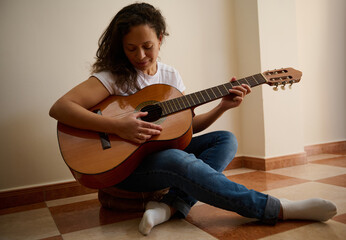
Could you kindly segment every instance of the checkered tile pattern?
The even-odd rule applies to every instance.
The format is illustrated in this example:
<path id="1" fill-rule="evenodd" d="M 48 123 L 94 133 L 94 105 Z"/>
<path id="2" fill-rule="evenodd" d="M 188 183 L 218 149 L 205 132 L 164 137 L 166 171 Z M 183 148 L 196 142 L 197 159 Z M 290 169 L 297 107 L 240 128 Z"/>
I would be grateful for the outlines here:
<path id="1" fill-rule="evenodd" d="M 226 211 L 201 203 L 195 205 L 186 219 L 175 219 L 155 227 L 147 238 L 138 233 L 138 226 L 142 213 L 132 213 L 116 212 L 102 208 L 95 193 L 69 198 L 54 200 L 31 205 L 0 210 L 0 239 L 47 239 L 51 240 L 66 239 L 103 239 L 186 239 L 190 240 L 213 239 L 305 239 L 346 239 L 346 152 L 336 154 L 329 154 L 315 155 L 308 158 L 308 164 L 263 172 L 244 168 L 229 170 L 224 172 L 229 179 L 244 185 L 249 188 L 257 190 L 277 197 L 295 200 L 313 197 L 319 197 L 331 200 L 337 205 L 338 213 L 334 218 L 324 223 L 308 221 L 290 221 L 280 222 L 275 226 L 267 226 L 254 219 L 248 219 L 231 212 Z"/>

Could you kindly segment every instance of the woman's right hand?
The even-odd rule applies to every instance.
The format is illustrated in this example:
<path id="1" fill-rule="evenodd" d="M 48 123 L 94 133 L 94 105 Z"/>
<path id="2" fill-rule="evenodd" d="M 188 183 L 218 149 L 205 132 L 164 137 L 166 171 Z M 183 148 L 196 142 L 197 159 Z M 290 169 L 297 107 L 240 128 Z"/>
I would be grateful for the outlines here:
<path id="1" fill-rule="evenodd" d="M 161 134 L 162 128 L 160 125 L 155 124 L 141 120 L 140 118 L 145 116 L 149 113 L 145 112 L 137 112 L 128 115 L 116 122 L 116 128 L 115 133 L 120 137 L 138 144 L 142 144 L 153 136 Z"/>
<path id="2" fill-rule="evenodd" d="M 94 77 L 92 77 L 71 90 L 58 100 L 52 107 L 50 111 L 50 116 L 61 122 L 76 128 L 85 129 L 101 132 L 106 132 L 116 134 L 120 137 L 138 144 L 140 144 L 151 138 L 152 136 L 160 134 L 162 127 L 159 125 L 144 121 L 140 119 L 148 114 L 147 112 L 140 112 L 132 113 L 122 118 L 116 120 L 112 118 L 98 115 L 91 112 L 88 109 L 100 102 L 104 99 L 109 96 L 109 92 L 102 84 L 99 80 Z"/>

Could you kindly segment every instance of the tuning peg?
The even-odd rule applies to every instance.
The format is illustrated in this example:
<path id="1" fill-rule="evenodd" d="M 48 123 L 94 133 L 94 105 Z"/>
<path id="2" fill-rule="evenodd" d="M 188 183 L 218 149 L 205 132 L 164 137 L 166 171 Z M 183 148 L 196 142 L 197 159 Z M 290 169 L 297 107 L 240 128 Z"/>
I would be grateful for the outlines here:
<path id="1" fill-rule="evenodd" d="M 294 82 L 292 79 L 290 82 L 289 80 L 290 86 L 289 84 L 289 89 L 292 89 L 292 86 Z"/>
<path id="2" fill-rule="evenodd" d="M 284 90 L 285 90 L 286 81 L 283 81 L 282 84 L 281 89 Z"/>
<path id="3" fill-rule="evenodd" d="M 275 83 L 275 87 L 273 89 L 274 91 L 278 91 L 278 83 Z"/>

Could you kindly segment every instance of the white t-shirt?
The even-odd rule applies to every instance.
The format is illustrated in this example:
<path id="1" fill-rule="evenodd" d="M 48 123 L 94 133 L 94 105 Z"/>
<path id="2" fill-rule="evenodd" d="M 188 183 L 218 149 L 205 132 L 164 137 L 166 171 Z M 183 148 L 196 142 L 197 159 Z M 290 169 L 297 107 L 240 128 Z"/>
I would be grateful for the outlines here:
<path id="1" fill-rule="evenodd" d="M 140 90 L 147 86 L 155 84 L 166 84 L 172 86 L 176 88 L 181 92 L 185 91 L 186 88 L 178 71 L 172 67 L 163 63 L 157 62 L 157 70 L 156 74 L 152 76 L 145 74 L 141 71 L 138 71 L 138 75 L 137 80 Z M 116 95 L 127 96 L 132 94 L 136 92 L 136 89 L 131 89 L 130 88 L 128 92 L 124 92 L 123 89 L 119 89 L 115 84 L 115 80 L 116 76 L 109 71 L 104 71 L 96 73 L 95 72 L 92 76 L 96 77 L 104 85 L 111 95 Z"/>

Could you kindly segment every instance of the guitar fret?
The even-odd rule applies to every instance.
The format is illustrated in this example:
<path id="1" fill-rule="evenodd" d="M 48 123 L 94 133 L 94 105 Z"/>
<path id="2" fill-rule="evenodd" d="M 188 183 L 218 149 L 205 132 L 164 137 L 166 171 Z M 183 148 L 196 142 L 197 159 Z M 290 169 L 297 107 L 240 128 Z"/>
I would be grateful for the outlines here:
<path id="1" fill-rule="evenodd" d="M 182 99 L 182 100 L 186 109 L 187 108 L 189 107 L 189 102 L 186 97 L 187 96 L 183 96 Z"/>
<path id="2" fill-rule="evenodd" d="M 255 77 L 252 75 L 251 77 L 253 78 L 257 85 L 259 84 Z"/>
<path id="3" fill-rule="evenodd" d="M 191 94 L 190 94 L 192 99 L 194 99 L 194 102 L 199 103 L 201 102 L 199 100 L 195 93 Z"/>
<path id="4" fill-rule="evenodd" d="M 172 105 L 171 104 L 171 100 L 169 100 L 168 102 L 167 100 L 167 105 L 170 113 L 174 112 L 173 111 Z"/>
<path id="5" fill-rule="evenodd" d="M 209 100 L 212 100 L 211 96 L 208 91 L 209 90 L 211 89 L 207 89 L 205 90 L 209 98 Z"/>
<path id="6" fill-rule="evenodd" d="M 229 90 L 230 89 L 226 88 L 226 84 L 221 85 L 223 86 L 227 93 L 228 92 L 229 94 Z"/>
<path id="7" fill-rule="evenodd" d="M 201 91 L 201 92 L 206 100 L 207 101 L 211 100 L 210 99 L 210 98 L 206 90 L 205 90 Z"/>
<path id="8" fill-rule="evenodd" d="M 204 102 L 206 102 L 206 101 L 202 93 L 199 91 L 198 93 L 200 94 L 203 99 Z"/>
<path id="9" fill-rule="evenodd" d="M 180 100 L 179 102 L 180 98 L 177 98 L 176 101 L 179 108 L 179 109 L 183 109 L 181 105 L 180 104 Z"/>
<path id="10" fill-rule="evenodd" d="M 169 108 L 168 107 L 167 102 L 164 102 L 163 104 L 166 114 L 169 114 L 170 112 Z"/>
<path id="11" fill-rule="evenodd" d="M 220 96 L 224 96 L 223 95 L 220 89 L 218 88 L 220 87 L 216 87 L 218 91 L 220 94 Z"/>
<path id="12" fill-rule="evenodd" d="M 174 101 L 176 99 L 172 99 L 172 102 L 175 110 L 179 110 L 178 109 Z"/>
<path id="13" fill-rule="evenodd" d="M 254 78 L 256 78 L 259 85 L 260 84 L 266 83 L 266 80 L 262 74 L 258 74 L 254 75 Z"/>
<path id="14" fill-rule="evenodd" d="M 195 105 L 195 103 L 191 95 L 189 93 L 188 97 L 189 96 L 193 104 L 189 105 L 191 106 Z"/>
<path id="15" fill-rule="evenodd" d="M 185 96 L 182 97 L 178 99 L 180 99 L 182 104 L 183 104 L 184 108 L 187 108 L 185 102 L 184 103 L 185 97 Z"/>
<path id="16" fill-rule="evenodd" d="M 236 81 L 229 83 L 233 86 L 240 86 L 241 85 L 240 82 L 242 79 L 241 79 L 237 81 Z"/>
<path id="17" fill-rule="evenodd" d="M 219 87 L 223 86 L 221 87 L 223 87 L 221 93 L 222 91 L 222 95 L 225 96 L 229 94 L 229 90 L 226 86 L 226 84 L 224 84 Z"/>
<path id="18" fill-rule="evenodd" d="M 252 87 L 253 85 L 254 87 L 255 83 L 252 78 L 248 77 L 246 78 L 245 78 L 248 83 L 248 86 Z"/>
<path id="19" fill-rule="evenodd" d="M 188 95 L 186 95 L 187 106 L 189 107 L 192 106 L 192 105 L 189 100 L 188 97 Z"/>
<path id="20" fill-rule="evenodd" d="M 239 80 L 239 86 L 241 86 L 241 84 L 246 84 L 245 79 L 243 78 Z"/>
<path id="21" fill-rule="evenodd" d="M 166 115 L 167 113 L 167 111 L 165 106 L 165 102 L 162 102 L 157 104 L 162 108 L 163 112 L 162 110 L 163 113 L 161 114 Z"/>
<path id="22" fill-rule="evenodd" d="M 251 85 L 246 78 L 243 79 L 246 81 L 247 85 L 251 86 Z"/>
<path id="23" fill-rule="evenodd" d="M 177 103 L 179 107 L 179 109 L 184 109 L 182 105 L 181 104 L 180 98 L 177 98 Z"/>
<path id="24" fill-rule="evenodd" d="M 217 94 L 217 98 L 219 98 L 224 96 L 221 91 L 220 91 L 219 86 L 215 87 L 215 89 L 217 89 L 215 90 Z M 217 91 L 216 90 L 217 90 Z"/>
<path id="25" fill-rule="evenodd" d="M 194 93 L 190 94 L 190 95 L 193 100 L 194 104 L 199 104 L 199 100 L 195 94 L 196 93 Z"/>
<path id="26" fill-rule="evenodd" d="M 212 93 L 213 93 L 215 98 L 217 98 L 217 94 L 216 96 L 214 89 L 216 87 L 210 89 Z"/>
<path id="27" fill-rule="evenodd" d="M 176 103 L 176 99 L 172 99 L 173 107 L 175 111 L 178 111 L 179 109 Z"/>

